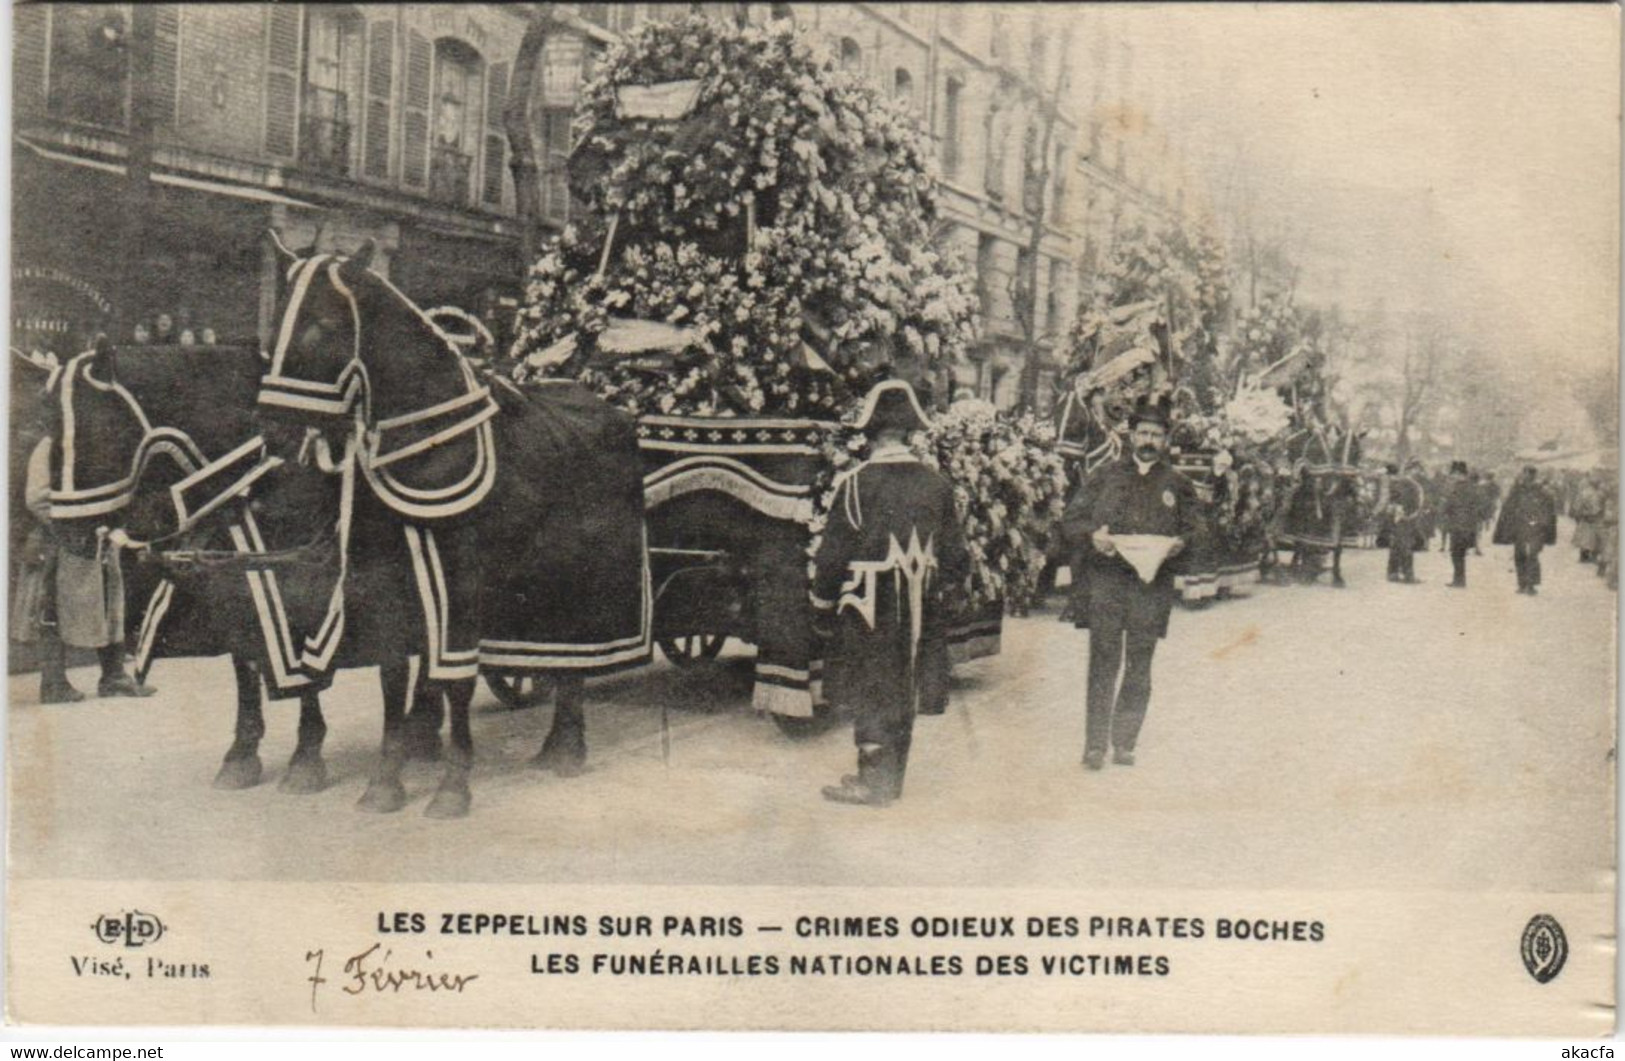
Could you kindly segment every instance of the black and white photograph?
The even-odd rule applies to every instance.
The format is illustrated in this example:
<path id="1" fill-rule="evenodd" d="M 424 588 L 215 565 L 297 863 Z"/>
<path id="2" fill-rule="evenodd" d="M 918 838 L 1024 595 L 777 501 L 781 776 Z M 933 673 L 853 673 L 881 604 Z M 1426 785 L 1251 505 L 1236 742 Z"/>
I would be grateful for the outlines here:
<path id="1" fill-rule="evenodd" d="M 1612 1036 L 1615 1026 L 1621 23 L 1614 4 L 18 3 L 11 6 L 6 1015 L 13 1025 L 96 1025 Z"/>

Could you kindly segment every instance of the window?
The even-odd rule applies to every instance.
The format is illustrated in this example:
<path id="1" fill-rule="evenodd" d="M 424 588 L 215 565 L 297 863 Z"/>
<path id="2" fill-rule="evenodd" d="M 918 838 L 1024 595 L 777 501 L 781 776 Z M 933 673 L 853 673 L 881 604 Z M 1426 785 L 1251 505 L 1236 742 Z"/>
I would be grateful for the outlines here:
<path id="1" fill-rule="evenodd" d="M 570 196 L 566 171 L 566 166 L 572 145 L 570 131 L 573 109 L 561 107 L 547 107 L 542 110 L 539 141 L 542 149 L 541 208 L 543 216 L 549 219 L 562 222 L 568 217 Z"/>
<path id="2" fill-rule="evenodd" d="M 1031 23 L 1029 41 L 1029 75 L 1041 89 L 1052 86 L 1050 79 L 1051 72 L 1048 68 L 1047 42 L 1045 33 L 1046 27 L 1041 11 L 1031 11 Z"/>
<path id="3" fill-rule="evenodd" d="M 956 78 L 949 78 L 946 83 L 944 113 L 943 152 L 942 158 L 944 173 L 949 178 L 957 178 L 961 166 L 962 102 L 964 83 Z"/>
<path id="4" fill-rule="evenodd" d="M 1036 333 L 1039 322 L 1033 318 L 1037 311 L 1035 286 L 1037 279 L 1032 251 L 1021 246 L 1017 251 L 1016 272 L 1010 283 L 1013 309 L 1018 318 L 1018 323 L 1025 329 L 1030 321 Z"/>
<path id="5" fill-rule="evenodd" d="M 355 12 L 342 8 L 311 6 L 307 10 L 303 111 L 300 128 L 299 158 L 306 166 L 324 172 L 346 175 L 351 172 L 362 77 L 362 21 Z"/>
<path id="6" fill-rule="evenodd" d="M 435 44 L 435 85 L 432 99 L 430 181 L 430 196 L 449 203 L 464 205 L 470 202 L 473 174 L 474 152 L 480 138 L 479 105 L 482 95 L 482 71 L 479 56 L 467 45 L 453 39 L 442 39 Z"/>
<path id="7" fill-rule="evenodd" d="M 840 40 L 839 50 L 840 66 L 842 70 L 855 74 L 862 74 L 862 49 L 852 38 L 845 37 Z"/>
<path id="8" fill-rule="evenodd" d="M 580 4 L 580 14 L 582 19 L 616 33 L 626 33 L 631 31 L 637 23 L 640 5 L 633 3 L 618 2 L 605 4 Z"/>
<path id="9" fill-rule="evenodd" d="M 1001 59 L 1006 56 L 1008 48 L 1009 21 L 1007 16 L 1002 12 L 994 11 L 990 16 L 989 55 L 995 59 Z"/>
<path id="10" fill-rule="evenodd" d="M 48 102 L 49 113 L 65 119 L 110 128 L 124 128 L 127 122 L 130 85 L 129 50 L 130 13 L 127 5 L 58 4 L 51 8 L 50 80 Z"/>
<path id="11" fill-rule="evenodd" d="M 1058 339 L 1062 327 L 1063 285 L 1064 281 L 1063 264 L 1059 259 L 1050 259 L 1048 271 L 1048 285 L 1046 303 L 1045 327 L 1050 337 Z"/>
<path id="12" fill-rule="evenodd" d="M 794 22 L 794 11 L 791 4 L 783 3 L 775 3 L 771 5 L 771 18 L 776 21 L 780 20 Z"/>
<path id="13" fill-rule="evenodd" d="M 1057 226 L 1064 224 L 1066 215 L 1066 194 L 1067 162 L 1066 149 L 1063 144 L 1055 149 L 1051 172 L 1051 195 L 1050 218 L 1053 224 Z"/>
<path id="14" fill-rule="evenodd" d="M 985 122 L 985 140 L 986 146 L 983 184 L 985 192 L 991 199 L 1003 203 L 1005 191 L 1005 142 L 1009 132 L 1008 121 L 1003 120 L 1001 101 L 996 98 L 990 103 Z"/>
<path id="15" fill-rule="evenodd" d="M 905 68 L 899 67 L 894 71 L 893 86 L 893 94 L 895 99 L 904 104 L 913 107 L 913 80 L 911 72 Z"/>
<path id="16" fill-rule="evenodd" d="M 978 238 L 977 267 L 977 287 L 984 324 L 990 324 L 996 316 L 999 304 L 997 297 L 998 282 L 996 277 L 997 261 L 997 237 L 984 234 Z"/>
<path id="17" fill-rule="evenodd" d="M 1023 210 L 1029 214 L 1035 214 L 1042 208 L 1044 187 L 1043 182 L 1041 149 L 1038 129 L 1035 124 L 1029 123 L 1024 133 L 1022 161 L 1023 170 L 1022 201 Z"/>

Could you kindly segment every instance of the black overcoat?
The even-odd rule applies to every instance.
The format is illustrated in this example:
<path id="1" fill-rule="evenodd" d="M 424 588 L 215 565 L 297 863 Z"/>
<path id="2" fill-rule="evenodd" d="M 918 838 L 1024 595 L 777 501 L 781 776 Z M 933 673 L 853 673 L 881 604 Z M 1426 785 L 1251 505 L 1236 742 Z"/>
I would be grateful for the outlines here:
<path id="1" fill-rule="evenodd" d="M 1098 467 L 1070 503 L 1063 517 L 1063 529 L 1082 560 L 1088 582 L 1087 605 L 1090 626 L 1101 620 L 1120 621 L 1126 629 L 1164 636 L 1176 592 L 1174 578 L 1181 568 L 1181 556 L 1166 560 L 1153 581 L 1147 585 L 1121 556 L 1105 556 L 1093 548 L 1092 534 L 1104 525 L 1110 534 L 1147 534 L 1183 537 L 1188 547 L 1200 529 L 1198 502 L 1192 482 L 1161 460 L 1142 474 L 1130 456 Z"/>
<path id="2" fill-rule="evenodd" d="M 826 700 L 838 706 L 894 712 L 909 712 L 917 702 L 923 670 L 922 643 L 942 637 L 945 625 L 944 589 L 963 581 L 969 561 L 949 482 L 905 450 L 882 452 L 838 481 L 824 533 L 815 556 L 814 605 L 834 627 L 831 649 L 825 665 L 824 689 Z"/>
<path id="3" fill-rule="evenodd" d="M 1499 545 L 1554 545 L 1556 541 L 1556 503 L 1552 496 L 1538 484 L 1519 481 L 1513 486 L 1503 504 L 1493 534 L 1493 543 Z"/>

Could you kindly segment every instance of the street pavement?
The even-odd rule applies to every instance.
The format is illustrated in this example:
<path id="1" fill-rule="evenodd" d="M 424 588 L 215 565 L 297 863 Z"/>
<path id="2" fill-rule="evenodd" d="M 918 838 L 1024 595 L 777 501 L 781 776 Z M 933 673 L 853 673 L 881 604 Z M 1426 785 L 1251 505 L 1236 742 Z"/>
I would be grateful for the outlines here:
<path id="1" fill-rule="evenodd" d="M 378 745 L 381 718 L 375 671 L 346 673 L 327 697 L 329 789 L 304 797 L 277 791 L 298 721 L 295 702 L 269 706 L 265 782 L 250 791 L 216 792 L 210 784 L 233 731 L 232 672 L 225 660 L 161 661 L 153 675 L 157 697 L 40 707 L 35 675 L 9 678 L 10 870 L 21 877 L 1070 887 L 1594 889 L 1613 856 L 1615 597 L 1566 544 L 1547 551 L 1541 596 L 1516 595 L 1509 548 L 1471 558 L 1467 590 L 1448 589 L 1449 557 L 1436 551 L 1418 556 L 1419 586 L 1386 583 L 1380 552 L 1352 552 L 1344 559 L 1350 587 L 1252 585 L 1243 597 L 1177 611 L 1156 659 L 1151 706 L 1135 766 L 1081 769 L 1087 634 L 1057 620 L 1059 602 L 1006 623 L 1001 655 L 960 667 L 948 715 L 919 720 L 904 801 L 884 811 L 827 804 L 818 789 L 853 768 L 850 726 L 796 741 L 750 711 L 748 659 L 730 652 L 716 666 L 680 671 L 665 663 L 589 686 L 590 773 L 569 781 L 528 769 L 552 710 L 506 711 L 482 687 L 472 724 L 477 747 L 472 816 L 455 822 L 423 817 L 438 768 L 414 763 L 405 777 L 412 802 L 399 814 L 377 817 L 355 808 Z M 670 758 L 662 755 L 661 707 L 670 722 Z M 93 690 L 94 672 L 79 670 L 75 683 Z"/>

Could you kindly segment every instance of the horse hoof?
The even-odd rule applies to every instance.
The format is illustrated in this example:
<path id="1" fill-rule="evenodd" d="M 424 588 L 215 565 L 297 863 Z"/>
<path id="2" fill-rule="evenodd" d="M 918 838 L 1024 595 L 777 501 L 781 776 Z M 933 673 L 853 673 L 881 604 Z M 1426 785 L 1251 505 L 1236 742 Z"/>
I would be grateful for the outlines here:
<path id="1" fill-rule="evenodd" d="M 291 762 L 279 785 L 279 789 L 284 792 L 303 795 L 320 793 L 328 786 L 328 777 L 325 761 L 319 758 L 296 760 Z"/>
<path id="2" fill-rule="evenodd" d="M 471 804 L 471 793 L 466 785 L 448 787 L 442 785 L 425 809 L 424 813 L 426 817 L 441 819 L 454 819 L 468 816 Z"/>
<path id="3" fill-rule="evenodd" d="M 367 788 L 357 805 L 359 809 L 372 813 L 392 813 L 400 810 L 406 804 L 406 794 L 404 786 L 398 781 L 386 781 L 374 780 L 369 783 Z"/>
<path id="4" fill-rule="evenodd" d="M 224 760 L 213 783 L 213 787 L 218 790 L 241 790 L 251 788 L 259 784 L 264 770 L 260 759 L 256 754 L 242 758 Z"/>
<path id="5" fill-rule="evenodd" d="M 533 769 L 544 771 L 551 771 L 561 778 L 576 778 L 588 772 L 584 754 L 576 755 L 554 749 L 545 749 L 530 760 L 530 764 Z"/>

